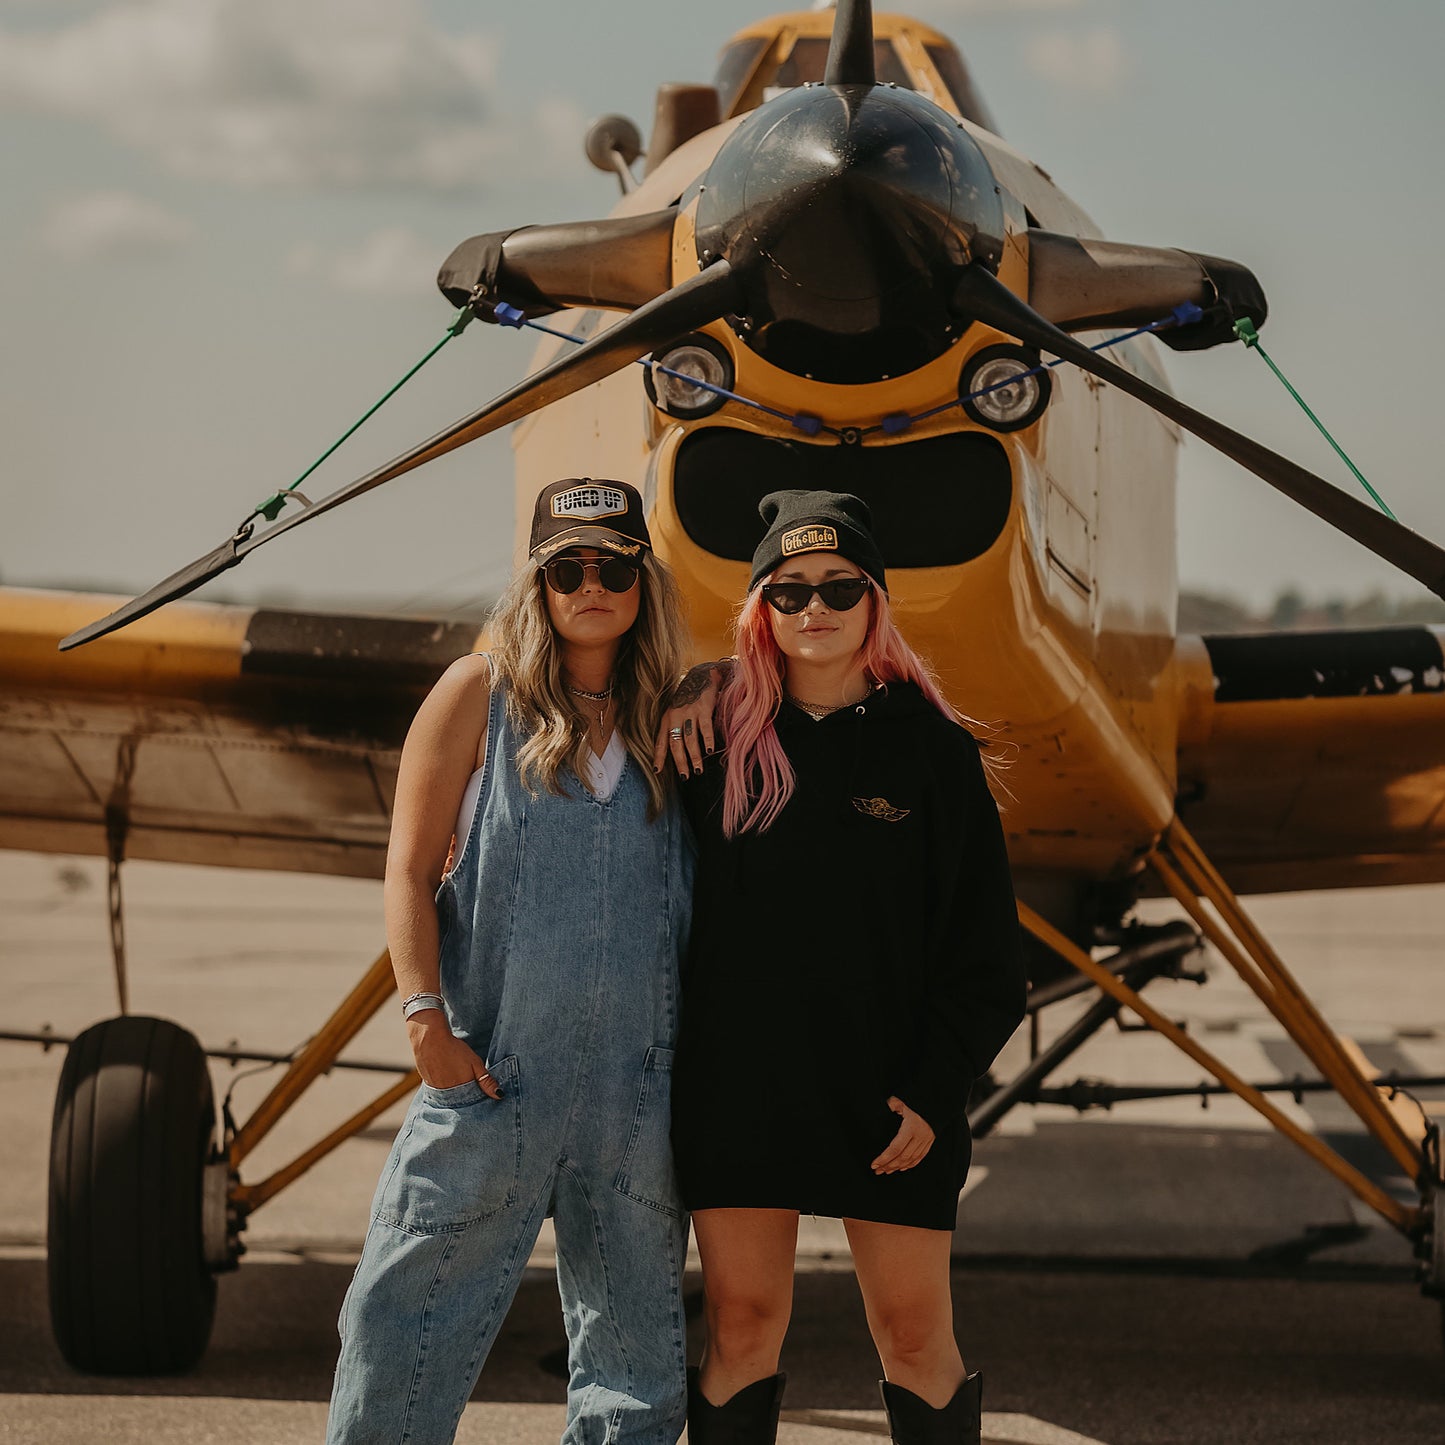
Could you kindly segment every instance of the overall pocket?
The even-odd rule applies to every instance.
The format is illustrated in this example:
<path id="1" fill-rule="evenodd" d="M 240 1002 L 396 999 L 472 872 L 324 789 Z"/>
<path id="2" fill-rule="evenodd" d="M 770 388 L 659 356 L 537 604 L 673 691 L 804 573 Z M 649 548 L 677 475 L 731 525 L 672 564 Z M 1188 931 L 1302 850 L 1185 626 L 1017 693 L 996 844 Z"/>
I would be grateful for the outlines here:
<path id="1" fill-rule="evenodd" d="M 517 1197 L 522 1151 L 521 1089 L 516 1056 L 508 1056 L 489 1067 L 503 1093 L 501 1101 L 490 1098 L 474 1080 L 443 1090 L 423 1085 L 413 1103 L 393 1166 L 378 1196 L 376 1220 L 406 1232 L 425 1235 L 460 1230 L 513 1204 Z"/>
<path id="2" fill-rule="evenodd" d="M 676 1182 L 670 1138 L 671 1112 L 671 1081 L 674 1053 L 671 1049 L 655 1046 L 648 1049 L 644 1064 L 638 1103 L 626 1151 L 613 1186 L 624 1196 L 674 1218 L 680 1218 L 683 1213 Z"/>

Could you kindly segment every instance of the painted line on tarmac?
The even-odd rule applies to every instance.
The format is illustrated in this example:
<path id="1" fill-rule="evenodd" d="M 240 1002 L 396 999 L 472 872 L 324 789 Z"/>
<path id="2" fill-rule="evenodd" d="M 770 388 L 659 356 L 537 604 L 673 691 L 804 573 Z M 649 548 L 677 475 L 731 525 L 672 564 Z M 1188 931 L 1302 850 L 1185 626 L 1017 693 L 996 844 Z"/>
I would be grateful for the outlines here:
<path id="1" fill-rule="evenodd" d="M 1025 1414 L 996 1412 L 983 1412 L 982 1445 L 1105 1445 L 1100 1441 Z M 881 1410 L 784 1409 L 780 1420 L 786 1425 L 808 1427 L 807 1440 L 815 1440 L 814 1431 L 855 1433 L 885 1439 L 889 1437 L 886 1413 Z"/>
<path id="2" fill-rule="evenodd" d="M 1100 1441 L 1025 1414 L 983 1412 L 983 1445 L 1105 1445 Z"/>

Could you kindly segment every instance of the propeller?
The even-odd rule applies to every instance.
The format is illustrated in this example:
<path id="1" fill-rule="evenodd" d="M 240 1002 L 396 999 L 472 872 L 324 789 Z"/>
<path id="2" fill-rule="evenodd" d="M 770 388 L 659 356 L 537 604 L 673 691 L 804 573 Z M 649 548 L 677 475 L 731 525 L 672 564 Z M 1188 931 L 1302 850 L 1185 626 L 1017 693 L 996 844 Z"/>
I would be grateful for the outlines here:
<path id="1" fill-rule="evenodd" d="M 965 270 L 954 292 L 954 303 L 961 317 L 978 320 L 1035 348 L 1051 352 L 1140 400 L 1246 468 L 1292 500 L 1426 586 L 1438 596 L 1445 597 L 1445 550 L 1332 484 L 1095 353 L 1044 318 L 982 267 L 975 265 Z"/>
<path id="2" fill-rule="evenodd" d="M 70 635 L 58 645 L 64 651 L 105 635 L 190 592 L 234 566 L 258 547 L 370 490 L 596 382 L 678 337 L 718 319 L 737 306 L 738 291 L 728 262 L 721 260 L 642 306 L 577 349 L 567 353 L 484 406 L 428 440 L 259 535 L 251 535 L 249 523 L 221 545 L 110 614 Z"/>
<path id="3" fill-rule="evenodd" d="M 218 547 L 111 614 L 64 639 L 63 650 L 100 637 L 199 587 L 271 540 L 411 470 L 592 384 L 689 332 L 725 318 L 743 344 L 780 369 L 823 382 L 859 384 L 905 374 L 944 354 L 975 319 L 1073 363 L 1149 405 L 1435 592 L 1445 597 L 1445 551 L 1336 487 L 1086 349 L 995 278 L 1005 242 L 1004 205 L 987 156 L 959 120 L 914 91 L 876 84 L 871 0 L 838 0 L 823 85 L 796 88 L 765 102 L 728 135 L 695 191 L 698 273 L 668 290 L 677 206 L 639 216 L 500 232 L 462 243 L 443 266 L 440 284 L 452 298 L 504 300 L 535 316 L 574 303 L 638 309 L 426 442 L 259 534 L 250 520 Z M 1038 232 L 1038 302 L 1074 326 L 1211 296 L 1217 304 L 1201 326 L 1180 328 L 1175 345 L 1208 346 L 1232 336 L 1227 322 L 1236 310 L 1262 321 L 1263 297 L 1249 272 L 1213 258 L 1073 241 Z"/>
<path id="4" fill-rule="evenodd" d="M 825 72 L 825 84 L 829 86 L 874 85 L 876 80 L 871 0 L 838 0 Z"/>

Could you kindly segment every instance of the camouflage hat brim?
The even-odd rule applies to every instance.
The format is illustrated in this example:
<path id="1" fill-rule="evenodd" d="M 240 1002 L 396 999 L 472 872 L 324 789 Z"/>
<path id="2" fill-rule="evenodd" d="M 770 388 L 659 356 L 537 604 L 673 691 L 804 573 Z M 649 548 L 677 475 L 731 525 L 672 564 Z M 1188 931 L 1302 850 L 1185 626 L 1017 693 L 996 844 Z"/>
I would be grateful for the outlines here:
<path id="1" fill-rule="evenodd" d="M 630 559 L 637 559 L 650 548 L 643 542 L 610 529 L 594 525 L 586 525 L 568 529 L 546 539 L 535 547 L 530 554 L 531 560 L 539 564 L 544 563 L 561 551 L 574 547 L 594 547 Z"/>

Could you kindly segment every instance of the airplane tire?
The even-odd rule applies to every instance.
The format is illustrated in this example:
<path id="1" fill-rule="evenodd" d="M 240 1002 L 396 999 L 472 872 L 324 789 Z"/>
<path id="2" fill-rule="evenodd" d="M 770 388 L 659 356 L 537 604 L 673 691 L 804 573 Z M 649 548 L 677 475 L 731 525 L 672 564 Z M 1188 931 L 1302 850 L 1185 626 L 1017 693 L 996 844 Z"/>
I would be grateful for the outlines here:
<path id="1" fill-rule="evenodd" d="M 114 1376 L 186 1372 L 207 1348 L 215 1310 L 216 1282 L 204 1260 L 202 1241 L 202 1179 L 215 1131 L 215 1110 L 206 1056 L 194 1036 L 171 1021 L 130 1015 L 106 1020 L 87 1029 L 71 1044 L 59 1083 L 52 1126 L 48 1234 L 48 1268 L 52 1329 L 62 1355 L 77 1370 Z"/>

